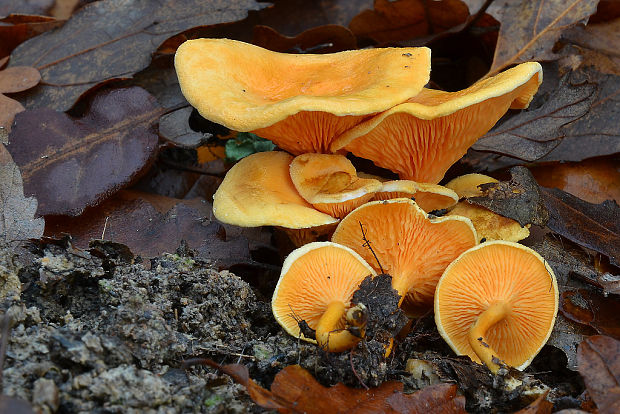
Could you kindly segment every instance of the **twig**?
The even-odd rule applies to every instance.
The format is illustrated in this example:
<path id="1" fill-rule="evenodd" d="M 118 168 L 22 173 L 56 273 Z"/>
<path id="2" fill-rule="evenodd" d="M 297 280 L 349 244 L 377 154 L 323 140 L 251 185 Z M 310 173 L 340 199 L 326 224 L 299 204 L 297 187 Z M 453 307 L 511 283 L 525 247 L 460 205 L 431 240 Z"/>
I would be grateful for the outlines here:
<path id="1" fill-rule="evenodd" d="M 366 237 L 366 235 L 362 224 L 360 220 L 358 222 L 360 226 L 362 235 L 362 239 L 364 242 L 361 247 L 366 247 L 370 250 L 378 264 L 379 268 L 380 269 L 382 274 L 385 274 L 384 270 L 380 262 L 371 245 L 371 243 Z"/>
<path id="2" fill-rule="evenodd" d="M 369 388 L 362 380 L 355 369 L 352 359 L 352 355 L 354 350 L 352 349 L 349 354 L 350 356 L 350 364 L 352 371 L 358 380 L 361 385 L 367 390 L 369 390 Z"/>

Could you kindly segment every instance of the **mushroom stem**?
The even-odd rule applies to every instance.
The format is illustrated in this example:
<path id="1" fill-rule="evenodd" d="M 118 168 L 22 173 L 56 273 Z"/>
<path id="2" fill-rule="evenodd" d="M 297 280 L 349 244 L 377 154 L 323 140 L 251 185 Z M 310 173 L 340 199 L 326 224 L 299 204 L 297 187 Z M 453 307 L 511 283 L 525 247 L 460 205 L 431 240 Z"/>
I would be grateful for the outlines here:
<path id="1" fill-rule="evenodd" d="M 343 302 L 339 301 L 331 301 L 326 310 L 321 317 L 316 328 L 316 340 L 321 348 L 329 352 L 341 352 L 349 349 L 356 345 L 362 339 L 353 335 L 345 329 L 336 330 L 337 325 L 341 321 L 345 314 L 345 306 Z"/>
<path id="2" fill-rule="evenodd" d="M 489 306 L 477 319 L 469 331 L 469 341 L 470 345 L 476 354 L 484 364 L 488 367 L 490 371 L 496 374 L 500 367 L 493 359 L 499 359 L 498 354 L 488 343 L 485 337 L 487 331 L 494 325 L 504 319 L 510 310 L 509 305 L 504 301 L 496 301 Z"/>

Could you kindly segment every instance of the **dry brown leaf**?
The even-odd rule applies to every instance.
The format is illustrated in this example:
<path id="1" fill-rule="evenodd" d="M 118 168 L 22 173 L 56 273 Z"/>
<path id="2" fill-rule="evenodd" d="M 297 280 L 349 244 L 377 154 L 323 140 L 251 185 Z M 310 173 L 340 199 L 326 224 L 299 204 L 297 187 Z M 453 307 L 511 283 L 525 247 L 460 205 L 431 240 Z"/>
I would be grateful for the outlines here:
<path id="1" fill-rule="evenodd" d="M 349 26 L 355 35 L 361 38 L 370 38 L 379 43 L 389 43 L 412 39 L 442 32 L 465 22 L 469 16 L 469 10 L 466 4 L 459 0 L 426 1 L 422 0 L 399 0 L 395 1 L 381 0 L 374 0 L 374 10 L 365 10 L 353 18 Z"/>
<path id="2" fill-rule="evenodd" d="M 58 20 L 52 17 L 33 15 L 12 14 L 0 19 L 0 57 L 7 56 L 20 44 L 26 40 L 52 29 L 62 26 L 64 20 Z"/>
<path id="3" fill-rule="evenodd" d="M 565 33 L 562 37 L 574 45 L 578 47 L 580 53 L 587 62 L 594 65 L 599 72 L 610 74 L 620 75 L 620 56 L 618 53 L 618 45 L 620 45 L 620 17 L 614 20 L 602 23 L 575 27 Z"/>
<path id="4" fill-rule="evenodd" d="M 42 237 L 45 224 L 43 218 L 35 218 L 35 214 L 37 209 L 37 201 L 34 197 L 25 198 L 24 193 L 21 174 L 18 167 L 13 161 L 9 152 L 5 149 L 4 145 L 0 144 L 0 242 L 3 243 Z"/>
<path id="5" fill-rule="evenodd" d="M 287 53 L 333 53 L 357 48 L 357 42 L 355 36 L 350 30 L 343 26 L 330 24 L 316 27 L 304 31 L 298 35 L 293 37 L 282 35 L 274 29 L 268 26 L 260 25 L 254 26 L 253 33 L 252 43 L 256 45 L 273 51 Z"/>
<path id="6" fill-rule="evenodd" d="M 614 295 L 606 297 L 589 290 L 583 289 L 569 290 L 562 293 L 560 299 L 560 309 L 563 315 L 568 319 L 574 322 L 590 326 L 595 329 L 598 333 L 611 336 L 616 339 L 620 340 L 620 314 L 618 311 L 620 308 L 620 299 Z"/>
<path id="7" fill-rule="evenodd" d="M 0 128 L 10 131 L 13 120 L 16 114 L 25 110 L 21 104 L 15 100 L 7 97 L 2 94 L 7 93 L 13 93 L 23 91 L 33 87 L 38 84 L 41 78 L 40 73 L 35 69 L 31 67 L 21 67 L 11 67 L 4 70 L 0 71 Z"/>
<path id="8" fill-rule="evenodd" d="M 563 31 L 579 22 L 583 22 L 596 11 L 598 0 L 500 0 L 494 4 L 496 16 L 501 23 L 499 36 L 492 65 L 487 76 L 492 76 L 511 65 L 533 60 L 553 60 L 562 57 L 553 53 L 553 46 L 560 37 Z"/>
<path id="9" fill-rule="evenodd" d="M 514 413 L 515 414 L 551 414 L 553 409 L 553 404 L 545 399 L 549 391 L 540 396 L 533 402 L 526 407 Z"/>
<path id="10" fill-rule="evenodd" d="M 580 344 L 578 350 L 579 372 L 582 376 L 589 394 L 597 405 L 599 414 L 616 414 L 620 412 L 620 341 L 614 339 L 606 336 L 598 335 L 587 338 Z"/>

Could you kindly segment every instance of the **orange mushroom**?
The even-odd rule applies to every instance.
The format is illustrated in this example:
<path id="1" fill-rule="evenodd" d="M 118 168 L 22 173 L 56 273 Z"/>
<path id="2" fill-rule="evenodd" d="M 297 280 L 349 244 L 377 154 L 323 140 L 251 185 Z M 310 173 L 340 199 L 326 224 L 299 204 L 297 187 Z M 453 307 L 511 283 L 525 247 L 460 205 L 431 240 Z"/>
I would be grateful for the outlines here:
<path id="1" fill-rule="evenodd" d="M 313 343 L 330 352 L 341 352 L 355 346 L 361 339 L 345 329 L 346 312 L 350 309 L 353 295 L 366 276 L 376 276 L 374 270 L 354 251 L 344 246 L 329 242 L 314 242 L 297 249 L 290 254 L 284 262 L 281 273 L 272 298 L 272 311 L 278 323 L 291 335 Z M 305 321 L 311 329 L 316 330 L 316 340 L 305 336 L 298 325 L 301 320 Z"/>
<path id="2" fill-rule="evenodd" d="M 421 182 L 438 183 L 450 166 L 458 160 L 476 140 L 486 133 L 509 108 L 518 109 L 526 108 L 542 81 L 542 69 L 539 63 L 532 62 L 519 65 L 493 77 L 482 80 L 460 92 L 446 92 L 424 88 L 419 94 L 411 96 L 407 101 L 365 121 L 335 139 L 330 148 L 332 152 L 344 149 L 360 157 L 370 159 L 377 165 L 398 173 L 401 178 Z"/>
<path id="3" fill-rule="evenodd" d="M 376 270 L 392 275 L 392 284 L 401 297 L 401 302 L 407 294 L 420 308 L 432 306 L 436 283 L 446 267 L 464 251 L 477 244 L 476 233 L 469 219 L 455 216 L 430 218 L 415 202 L 409 199 L 395 199 L 391 200 L 369 202 L 355 209 L 340 222 L 332 237 L 332 241 L 352 248 Z M 369 241 L 372 251 L 367 247 Z"/>
<path id="4" fill-rule="evenodd" d="M 523 227 L 515 220 L 502 216 L 486 208 L 471 203 L 466 200 L 462 200 L 451 211 L 446 214 L 451 215 L 457 215 L 467 217 L 471 220 L 480 238 L 488 241 L 497 240 L 503 240 L 516 242 L 524 239 L 529 236 L 529 224 Z M 446 184 L 446 187 L 450 188 L 456 192 L 460 198 L 478 197 L 483 195 L 483 191 L 478 186 L 483 184 L 499 182 L 497 179 L 481 174 L 468 174 L 455 178 Z"/>
<path id="5" fill-rule="evenodd" d="M 251 131 L 264 138 L 271 140 L 281 148 L 294 154 L 314 152 L 327 152 L 332 140 L 371 115 L 386 110 L 418 94 L 429 79 L 430 67 L 430 50 L 426 48 L 384 48 L 357 50 L 324 55 L 276 53 L 247 43 L 226 39 L 198 39 L 185 42 L 178 49 L 175 56 L 175 65 L 181 89 L 188 102 L 198 110 L 203 117 L 237 131 Z"/>
<path id="6" fill-rule="evenodd" d="M 293 157 L 287 153 L 275 151 L 253 154 L 241 160 L 229 170 L 214 196 L 213 211 L 216 218 L 221 222 L 245 227 L 252 227 L 268 225 L 278 226 L 288 229 L 294 229 L 303 234 L 297 235 L 302 242 L 308 240 L 305 233 L 312 233 L 318 230 L 329 231 L 332 225 L 338 222 L 337 219 L 315 209 L 299 195 L 290 178 L 289 167 Z"/>
<path id="7" fill-rule="evenodd" d="M 382 187 L 379 180 L 358 178 L 355 168 L 347 158 L 341 155 L 331 154 L 317 154 L 311 153 L 300 155 L 294 158 L 290 165 L 290 176 L 295 187 L 301 196 L 318 210 L 337 218 L 341 218 L 360 205 L 372 199 L 376 191 Z"/>
<path id="8" fill-rule="evenodd" d="M 499 370 L 501 361 L 520 370 L 526 368 L 545 343 L 551 334 L 558 307 L 558 289 L 553 270 L 540 255 L 531 249 L 516 243 L 504 241 L 495 241 L 481 244 L 465 252 L 448 266 L 438 283 L 435 296 L 435 319 L 439 332 L 454 351 L 460 355 L 467 355 L 476 362 L 483 362 L 494 374 Z"/>
<path id="9" fill-rule="evenodd" d="M 413 198 L 418 205 L 427 213 L 437 210 L 447 209 L 452 207 L 458 202 L 458 196 L 453 190 L 436 184 L 420 183 L 408 180 L 395 180 L 391 181 L 386 181 L 382 183 L 382 188 L 374 195 L 374 200 L 384 200 L 396 198 Z"/>

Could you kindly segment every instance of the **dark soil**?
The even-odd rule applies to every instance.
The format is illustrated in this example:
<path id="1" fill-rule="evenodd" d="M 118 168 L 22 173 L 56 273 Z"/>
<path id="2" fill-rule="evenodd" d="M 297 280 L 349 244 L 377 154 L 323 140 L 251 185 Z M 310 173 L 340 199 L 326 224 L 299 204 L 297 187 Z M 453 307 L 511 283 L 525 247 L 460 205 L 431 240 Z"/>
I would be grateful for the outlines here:
<path id="1" fill-rule="evenodd" d="M 566 369 L 558 356 L 545 349 L 525 374 L 505 371 L 498 377 L 491 376 L 486 369 L 464 358 L 455 357 L 436 331 L 432 315 L 428 314 L 414 323 L 410 333 L 397 341 L 389 356 L 385 358 L 386 338 L 407 322 L 397 308 L 388 283 L 378 279 L 359 291 L 355 301 L 365 302 L 368 309 L 368 340 L 362 341 L 351 353 L 327 354 L 312 345 L 287 335 L 272 318 L 269 300 L 242 279 L 227 271 L 217 271 L 207 262 L 195 259 L 183 251 L 141 262 L 120 245 L 102 244 L 88 251 L 74 249 L 67 240 L 41 242 L 19 251 L 0 249 L 0 275 L 4 280 L 4 289 L 0 290 L 0 309 L 10 316 L 12 326 L 3 374 L 3 393 L 27 400 L 40 413 L 109 413 L 262 412 L 261 408 L 253 404 L 243 388 L 210 368 L 196 366 L 184 371 L 182 360 L 204 356 L 222 364 L 239 363 L 248 366 L 251 378 L 267 388 L 277 372 L 287 365 L 299 364 L 306 368 L 325 386 L 341 382 L 354 387 L 375 386 L 388 379 L 402 380 L 410 391 L 438 382 L 456 382 L 467 399 L 467 409 L 473 412 L 509 412 L 522 408 L 548 388 L 556 409 L 579 406 L 583 386 L 577 373 Z"/>

